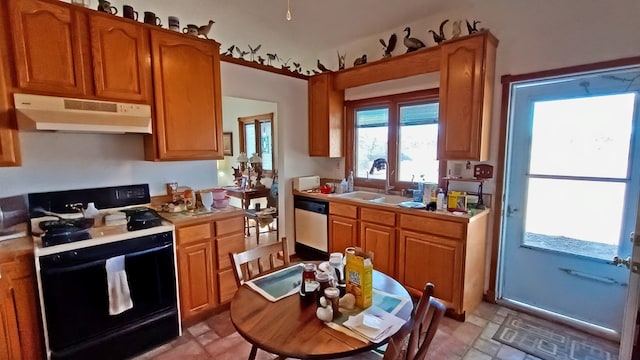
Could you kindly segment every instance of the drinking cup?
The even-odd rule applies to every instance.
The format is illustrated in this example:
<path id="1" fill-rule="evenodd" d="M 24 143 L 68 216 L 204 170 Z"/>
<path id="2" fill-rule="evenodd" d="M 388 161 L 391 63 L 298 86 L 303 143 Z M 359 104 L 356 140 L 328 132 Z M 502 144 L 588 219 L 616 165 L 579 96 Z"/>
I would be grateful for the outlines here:
<path id="1" fill-rule="evenodd" d="M 110 1 L 104 0 L 99 0 L 98 2 L 98 6 L 97 10 L 103 12 L 116 15 L 118 12 L 117 8 L 116 8 L 112 6 L 111 5 Z"/>
<path id="2" fill-rule="evenodd" d="M 158 17 L 157 17 L 155 13 L 149 11 L 145 11 L 144 14 L 144 23 L 159 26 L 161 26 L 161 19 Z"/>
<path id="3" fill-rule="evenodd" d="M 179 18 L 175 16 L 169 16 L 168 19 L 168 26 L 170 30 L 179 32 L 180 30 Z"/>
<path id="4" fill-rule="evenodd" d="M 198 35 L 198 26 L 197 26 L 193 24 L 188 24 L 187 27 L 183 28 L 182 31 L 185 34 L 197 37 Z"/>
<path id="5" fill-rule="evenodd" d="M 213 204 L 213 193 L 209 191 L 210 192 L 202 192 L 200 193 L 201 199 L 202 204 L 205 209 L 205 210 L 210 211 Z"/>
<path id="6" fill-rule="evenodd" d="M 123 5 L 123 17 L 126 18 L 133 20 L 138 20 L 138 15 L 139 15 L 137 11 L 135 11 L 133 7 L 129 5 Z"/>

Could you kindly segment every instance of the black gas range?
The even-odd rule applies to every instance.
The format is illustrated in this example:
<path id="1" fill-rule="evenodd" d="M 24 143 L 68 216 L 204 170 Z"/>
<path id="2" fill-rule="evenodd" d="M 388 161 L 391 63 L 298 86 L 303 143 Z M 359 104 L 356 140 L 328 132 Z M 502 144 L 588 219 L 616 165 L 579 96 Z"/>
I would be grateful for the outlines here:
<path id="1" fill-rule="evenodd" d="M 48 359 L 123 359 L 132 357 L 171 340 L 180 334 L 176 273 L 174 227 L 149 208 L 150 198 L 148 184 L 28 194 L 42 317 Z M 86 208 L 89 202 L 94 202 L 100 213 L 96 218 L 86 218 L 75 209 Z"/>

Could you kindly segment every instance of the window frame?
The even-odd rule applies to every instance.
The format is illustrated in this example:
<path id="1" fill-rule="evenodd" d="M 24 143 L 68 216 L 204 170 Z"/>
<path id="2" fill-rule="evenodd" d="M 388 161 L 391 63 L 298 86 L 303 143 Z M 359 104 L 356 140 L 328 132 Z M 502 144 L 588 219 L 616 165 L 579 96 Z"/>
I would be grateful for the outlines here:
<path id="1" fill-rule="evenodd" d="M 260 151 L 262 138 L 261 136 L 260 125 L 263 123 L 270 123 L 271 129 L 271 162 L 275 168 L 275 162 L 274 145 L 275 141 L 274 116 L 274 112 L 269 113 L 254 115 L 243 117 L 238 117 L 239 138 L 240 152 L 246 153 L 245 125 L 248 124 L 253 123 L 255 127 L 255 135 L 256 133 L 255 146 Z M 272 173 L 275 169 L 263 170 L 263 175 L 271 176 Z M 253 154 L 247 154 L 248 158 Z M 262 153 L 258 154 L 263 157 Z"/>
<path id="2" fill-rule="evenodd" d="M 389 111 L 387 150 L 390 173 L 389 185 L 393 187 L 392 191 L 399 192 L 405 189 L 415 188 L 414 183 L 398 180 L 398 157 L 399 135 L 399 118 L 400 106 L 416 104 L 427 102 L 440 102 L 439 88 L 403 93 L 356 100 L 345 101 L 345 179 L 353 169 L 355 164 L 355 114 L 356 110 L 373 109 L 383 107 L 388 107 Z M 385 180 L 354 177 L 354 186 L 383 189 L 385 185 Z M 443 177 L 446 172 L 447 164 L 446 160 L 439 159 L 439 166 L 438 185 L 443 188 Z M 420 180 L 416 178 L 416 183 Z M 440 120 L 437 125 L 440 126 Z"/>

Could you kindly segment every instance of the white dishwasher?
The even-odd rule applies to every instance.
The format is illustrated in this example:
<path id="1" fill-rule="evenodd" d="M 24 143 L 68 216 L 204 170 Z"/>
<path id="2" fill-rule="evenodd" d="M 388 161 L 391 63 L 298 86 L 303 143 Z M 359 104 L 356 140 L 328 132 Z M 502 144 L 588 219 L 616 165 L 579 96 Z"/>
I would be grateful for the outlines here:
<path id="1" fill-rule="evenodd" d="M 328 221 L 329 203 L 326 201 L 295 195 L 294 200 L 295 240 L 295 250 L 298 257 L 305 260 L 328 260 Z"/>

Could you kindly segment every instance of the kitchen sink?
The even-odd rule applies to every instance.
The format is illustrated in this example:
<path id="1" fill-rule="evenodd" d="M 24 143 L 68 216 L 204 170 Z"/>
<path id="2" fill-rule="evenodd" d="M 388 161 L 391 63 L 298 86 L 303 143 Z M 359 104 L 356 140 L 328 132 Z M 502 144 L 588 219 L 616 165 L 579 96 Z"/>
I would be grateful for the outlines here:
<path id="1" fill-rule="evenodd" d="M 355 200 L 368 201 L 374 200 L 385 196 L 382 194 L 372 192 L 360 191 L 356 191 L 354 192 L 336 195 L 337 197 L 351 199 Z"/>
<path id="2" fill-rule="evenodd" d="M 372 202 L 387 204 L 396 205 L 401 203 L 407 201 L 407 198 L 401 196 L 395 195 L 383 195 L 383 196 L 370 200 Z"/>
<path id="3" fill-rule="evenodd" d="M 397 195 L 383 194 L 379 193 L 363 191 L 356 191 L 352 192 L 343 194 L 335 195 L 337 197 L 354 200 L 384 204 L 392 205 L 396 205 L 402 203 L 408 199 Z"/>

